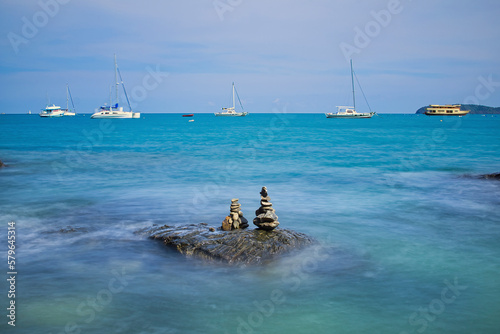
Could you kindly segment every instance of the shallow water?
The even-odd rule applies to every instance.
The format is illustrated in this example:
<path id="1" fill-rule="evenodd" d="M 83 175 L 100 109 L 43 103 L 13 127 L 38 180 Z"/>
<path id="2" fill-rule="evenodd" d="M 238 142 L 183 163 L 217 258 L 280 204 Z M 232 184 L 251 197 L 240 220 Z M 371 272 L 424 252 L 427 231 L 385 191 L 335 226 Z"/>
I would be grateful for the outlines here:
<path id="1" fill-rule="evenodd" d="M 243 118 L 219 118 L 206 114 L 196 114 L 193 122 L 173 114 L 144 114 L 140 120 L 91 120 L 88 115 L 48 120 L 32 115 L 0 115 L 0 159 L 10 166 L 0 170 L 0 218 L 4 225 L 2 248 L 6 254 L 7 222 L 16 221 L 17 305 L 16 329 L 8 327 L 5 315 L 0 328 L 18 333 L 418 333 L 497 333 L 500 326 L 500 262 L 500 182 L 472 177 L 484 173 L 500 172 L 500 117 L 470 115 L 456 119 L 410 115 L 384 115 L 367 120 L 328 120 L 321 114 L 274 114 L 252 114 Z M 178 224 L 204 222 L 217 226 L 228 213 L 231 198 L 238 197 L 245 215 L 250 221 L 259 205 L 260 187 L 267 186 L 282 227 L 295 229 L 319 239 L 319 246 L 290 255 L 268 266 L 252 267 L 209 264 L 184 257 L 133 232 L 153 224 Z M 2 306 L 8 307 L 7 282 L 2 281 Z M 73 233 L 57 233 L 70 226 L 78 230 Z"/>

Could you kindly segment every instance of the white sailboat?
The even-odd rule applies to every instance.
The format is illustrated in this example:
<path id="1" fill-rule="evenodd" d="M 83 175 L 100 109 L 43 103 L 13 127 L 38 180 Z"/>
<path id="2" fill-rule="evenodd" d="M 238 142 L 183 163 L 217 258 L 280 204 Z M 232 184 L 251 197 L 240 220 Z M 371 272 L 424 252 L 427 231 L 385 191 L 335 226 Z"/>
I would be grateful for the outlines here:
<path id="1" fill-rule="evenodd" d="M 329 118 L 371 118 L 376 113 L 374 112 L 358 113 L 356 110 L 354 78 L 352 63 L 352 58 L 350 62 L 351 68 L 351 78 L 352 86 L 353 102 L 353 106 L 337 106 L 338 111 L 335 113 L 325 113 L 326 117 Z"/>
<path id="2" fill-rule="evenodd" d="M 66 86 L 66 108 L 64 111 L 63 116 L 75 116 L 76 114 L 76 109 L 74 105 L 74 104 L 69 87 L 68 83 Z M 71 99 L 73 110 L 72 108 L 70 112 L 69 105 L 69 100 Z"/>
<path id="3" fill-rule="evenodd" d="M 232 84 L 232 107 L 226 108 L 222 108 L 223 112 L 214 113 L 216 117 L 217 116 L 233 116 L 231 117 L 240 116 L 244 116 L 248 115 L 248 112 L 244 112 L 242 104 L 240 99 L 235 88 L 234 81 Z M 242 111 L 243 112 L 236 112 L 235 107 L 235 93 L 238 98 Z"/>
<path id="4" fill-rule="evenodd" d="M 49 105 L 47 105 L 45 109 L 42 109 L 41 113 L 38 115 L 41 117 L 56 117 L 71 116 L 75 116 L 75 109 L 72 97 L 69 89 L 69 85 L 67 83 L 66 88 L 66 109 L 61 108 L 60 106 L 56 106 L 55 104 Z M 69 99 L 71 99 L 72 104 L 73 108 L 71 112 L 69 109 Z M 31 111 L 29 111 L 29 114 L 31 114 Z"/>
<path id="5" fill-rule="evenodd" d="M 103 118 L 109 119 L 118 118 L 122 119 L 125 118 L 140 118 L 140 112 L 133 112 L 129 101 L 121 75 L 118 68 L 115 53 L 114 57 L 115 67 L 115 97 L 116 99 L 114 104 L 105 104 L 100 107 L 90 118 L 104 119 Z M 118 86 L 121 85 L 123 89 L 130 111 L 124 111 L 123 108 L 119 106 L 119 99 Z M 118 75 L 120 78 L 120 83 L 118 80 Z"/>

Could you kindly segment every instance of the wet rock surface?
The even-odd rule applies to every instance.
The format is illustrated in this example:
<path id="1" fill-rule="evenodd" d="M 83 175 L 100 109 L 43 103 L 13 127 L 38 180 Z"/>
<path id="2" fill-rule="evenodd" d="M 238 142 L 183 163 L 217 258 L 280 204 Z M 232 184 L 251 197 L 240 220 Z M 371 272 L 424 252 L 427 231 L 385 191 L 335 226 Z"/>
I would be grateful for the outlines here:
<path id="1" fill-rule="evenodd" d="M 151 238 L 162 241 L 165 245 L 173 247 L 179 252 L 188 256 L 195 256 L 203 259 L 220 261 L 232 264 L 258 264 L 269 261 L 277 256 L 315 243 L 314 239 L 302 233 L 284 229 L 278 229 L 271 231 L 259 229 L 240 229 L 229 231 L 225 231 L 211 227 L 204 223 L 179 226 L 157 226 L 138 232 L 147 235 Z"/>
<path id="2" fill-rule="evenodd" d="M 0 168 L 5 167 L 7 166 L 0 160 Z"/>
<path id="3" fill-rule="evenodd" d="M 489 179 L 496 180 L 500 180 L 500 173 L 494 173 L 492 174 L 487 174 L 481 175 L 477 178 L 484 179 Z"/>
<path id="4" fill-rule="evenodd" d="M 67 226 L 67 227 L 56 230 L 46 231 L 42 233 L 49 234 L 56 234 L 79 233 L 84 233 L 89 231 L 85 228 L 81 227 L 77 227 Z"/>

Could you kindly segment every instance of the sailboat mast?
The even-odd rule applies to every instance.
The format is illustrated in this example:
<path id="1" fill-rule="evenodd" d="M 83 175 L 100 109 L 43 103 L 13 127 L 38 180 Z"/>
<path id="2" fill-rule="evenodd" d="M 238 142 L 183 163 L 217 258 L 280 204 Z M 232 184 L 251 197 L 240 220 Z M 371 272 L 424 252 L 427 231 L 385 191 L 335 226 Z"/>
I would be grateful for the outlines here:
<path id="1" fill-rule="evenodd" d="M 232 84 L 232 93 L 233 107 L 233 111 L 235 108 L 235 92 L 234 81 Z"/>
<path id="2" fill-rule="evenodd" d="M 119 103 L 118 90 L 118 84 L 119 86 L 118 77 L 118 70 L 116 58 L 116 54 L 114 54 L 115 73 L 115 85 L 116 97 L 116 101 L 117 105 Z"/>
<path id="3" fill-rule="evenodd" d="M 355 97 L 355 92 L 354 79 L 353 72 L 352 59 L 350 60 L 351 72 L 352 89 L 353 97 L 353 106 L 354 110 L 356 110 Z"/>
<path id="4" fill-rule="evenodd" d="M 109 106 L 111 109 L 112 105 L 112 90 L 113 86 L 111 85 L 110 84 L 109 93 Z"/>
<path id="5" fill-rule="evenodd" d="M 76 108 L 75 108 L 73 99 L 72 98 L 71 92 L 69 88 L 69 85 L 67 85 L 67 92 L 72 103 L 72 111 L 75 112 L 76 112 Z"/>
<path id="6" fill-rule="evenodd" d="M 66 101 L 66 110 L 70 111 L 69 110 L 69 87 L 67 83 L 66 88 L 67 88 L 66 95 L 67 100 Z"/>

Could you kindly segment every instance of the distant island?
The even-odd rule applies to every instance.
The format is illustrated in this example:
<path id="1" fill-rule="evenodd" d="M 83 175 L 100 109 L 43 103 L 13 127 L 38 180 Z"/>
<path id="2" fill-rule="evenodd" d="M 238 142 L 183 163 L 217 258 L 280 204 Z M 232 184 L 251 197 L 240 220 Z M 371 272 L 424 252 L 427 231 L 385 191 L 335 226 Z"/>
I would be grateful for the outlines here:
<path id="1" fill-rule="evenodd" d="M 500 107 L 491 107 L 482 105 L 468 104 L 462 104 L 460 110 L 470 110 L 470 114 L 500 114 Z M 424 106 L 416 111 L 416 114 L 424 114 L 428 106 Z"/>

